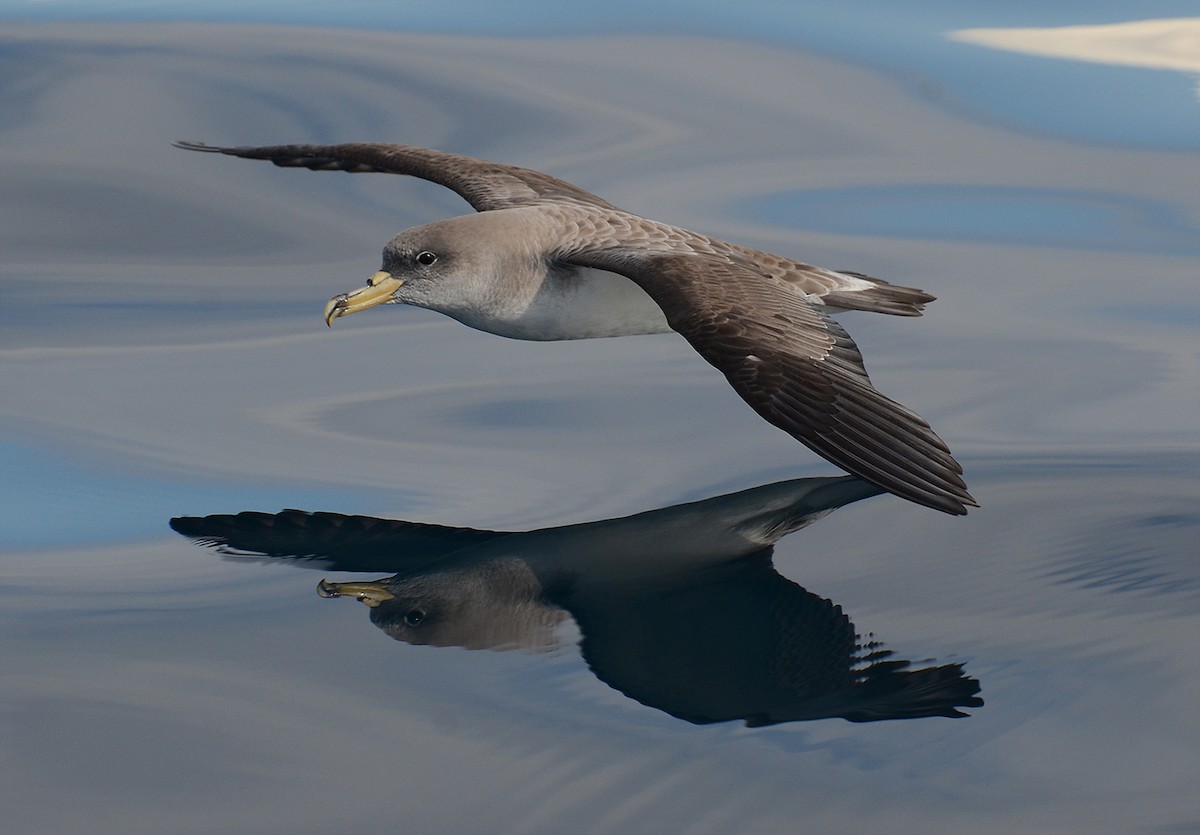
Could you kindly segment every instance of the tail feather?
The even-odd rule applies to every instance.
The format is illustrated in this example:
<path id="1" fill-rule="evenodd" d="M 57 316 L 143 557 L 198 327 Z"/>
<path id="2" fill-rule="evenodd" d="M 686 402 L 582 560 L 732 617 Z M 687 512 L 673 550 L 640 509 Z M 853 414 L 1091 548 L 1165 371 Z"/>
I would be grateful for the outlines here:
<path id="1" fill-rule="evenodd" d="M 859 310 L 903 316 L 918 316 L 922 315 L 925 304 L 934 301 L 936 297 L 919 289 L 893 284 L 864 274 L 846 270 L 838 270 L 841 274 L 872 283 L 873 286 L 858 290 L 844 290 L 831 292 L 823 295 L 822 299 L 826 305 L 845 310 Z"/>

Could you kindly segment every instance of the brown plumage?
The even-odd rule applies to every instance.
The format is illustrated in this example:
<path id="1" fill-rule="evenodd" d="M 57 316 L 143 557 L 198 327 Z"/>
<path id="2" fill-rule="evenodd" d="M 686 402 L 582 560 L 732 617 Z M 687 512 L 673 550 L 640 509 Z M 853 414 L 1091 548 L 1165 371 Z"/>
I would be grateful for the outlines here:
<path id="1" fill-rule="evenodd" d="M 917 317 L 932 295 L 853 272 L 829 270 L 730 243 L 625 212 L 590 193 L 541 172 L 423 148 L 373 143 L 220 148 L 194 143 L 177 143 L 180 148 L 270 161 L 282 167 L 405 174 L 435 182 L 454 190 L 481 214 L 449 219 L 402 232 L 385 247 L 383 268 L 364 288 L 334 297 L 326 308 L 327 321 L 380 303 L 406 303 L 438 310 L 471 326 L 505 336 L 528 339 L 570 339 L 677 330 L 762 417 L 835 464 L 903 498 L 956 515 L 975 504 L 947 447 L 922 418 L 875 390 L 854 341 L 828 314 L 846 308 Z"/>

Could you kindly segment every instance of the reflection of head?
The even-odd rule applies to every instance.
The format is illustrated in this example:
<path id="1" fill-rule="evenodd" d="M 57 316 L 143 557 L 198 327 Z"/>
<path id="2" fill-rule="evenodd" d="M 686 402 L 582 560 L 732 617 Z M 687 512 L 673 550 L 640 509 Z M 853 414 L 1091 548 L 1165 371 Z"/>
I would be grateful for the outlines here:
<path id="1" fill-rule="evenodd" d="M 363 583 L 321 583 L 323 596 L 354 596 L 371 606 L 370 620 L 394 639 L 412 644 L 502 650 L 546 650 L 555 647 L 554 629 L 570 612 L 582 632 L 581 652 L 594 674 L 612 687 L 642 703 L 698 724 L 743 719 L 751 727 L 807 719 L 840 717 L 855 721 L 932 716 L 964 716 L 957 707 L 981 705 L 978 682 L 963 675 L 959 664 L 913 670 L 874 640 L 863 643 L 841 607 L 781 576 L 772 565 L 770 548 L 749 557 L 637 581 L 627 577 L 599 583 L 578 577 L 547 590 L 523 560 L 500 558 L 450 569 Z"/>
<path id="2" fill-rule="evenodd" d="M 548 650 L 556 647 L 554 629 L 565 617 L 564 612 L 540 599 L 541 586 L 525 563 L 515 559 L 499 560 L 415 576 L 399 577 L 368 583 L 322 583 L 322 596 L 354 596 L 371 606 L 370 620 L 393 638 L 410 644 L 504 650 L 518 648 L 535 651 Z"/>

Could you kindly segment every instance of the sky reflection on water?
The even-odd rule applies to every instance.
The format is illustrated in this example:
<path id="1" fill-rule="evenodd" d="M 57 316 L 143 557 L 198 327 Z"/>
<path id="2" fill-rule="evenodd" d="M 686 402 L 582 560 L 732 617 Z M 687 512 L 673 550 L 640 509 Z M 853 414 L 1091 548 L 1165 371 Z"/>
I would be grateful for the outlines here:
<path id="1" fill-rule="evenodd" d="M 852 20 L 811 28 L 820 50 L 719 37 L 458 37 L 444 34 L 204 25 L 0 25 L 1 288 L 8 316 L 0 337 L 0 541 L 0 652 L 5 660 L 0 805 L 14 831 L 331 831 L 353 817 L 359 828 L 515 831 L 846 831 L 1181 828 L 1194 823 L 1195 726 L 1198 492 L 1196 219 L 1199 215 L 1193 99 L 1176 95 L 1180 75 L 1011 56 L 957 42 L 925 63 L 908 59 L 952 28 L 1075 23 L 1062 5 L 1025 19 L 957 4 L 943 16 L 908 15 L 900 29 Z M 168 518 L 294 507 L 489 528 L 533 529 L 617 517 L 797 477 L 833 475 L 830 467 L 757 418 L 683 342 L 668 336 L 546 345 L 502 341 L 420 310 L 383 309 L 328 332 L 320 320 L 324 300 L 374 272 L 382 244 L 400 228 L 466 210 L 446 191 L 397 178 L 300 172 L 174 151 L 176 138 L 238 143 L 385 139 L 437 146 L 548 170 L 634 211 L 756 246 L 925 288 L 940 297 L 921 320 L 847 317 L 878 387 L 924 414 L 951 443 L 983 508 L 955 521 L 885 496 L 842 509 L 775 549 L 777 572 L 837 603 L 903 658 L 965 667 L 986 686 L 987 706 L 959 721 L 692 726 L 632 702 L 591 674 L 581 653 L 472 653 L 399 644 L 364 628 L 362 613 L 318 598 L 311 573 L 214 558 L 166 529 Z M 1070 83 L 1029 102 L 999 68 L 1034 67 Z M 38 15 L 69 14 L 77 5 L 46 3 Z M 1077 91 L 1127 78 L 1095 98 Z M 34 7 L 7 3 L 0 13 L 13 19 Z M 886 39 L 896 51 L 864 56 Z"/>
<path id="2" fill-rule="evenodd" d="M 1149 57 L 1139 66 L 1105 66 L 1101 59 L 1088 64 L 1045 55 L 994 51 L 1002 40 L 994 35 L 988 50 L 971 41 L 988 42 L 982 33 L 1091 24 L 1119 24 L 1135 19 L 1195 19 L 1196 9 L 1192 0 L 1153 0 L 1132 9 L 1122 0 L 1009 5 L 921 0 L 899 4 L 885 0 L 859 0 L 852 8 L 833 0 L 807 0 L 799 4 L 751 2 L 732 7 L 722 2 L 677 0 L 648 6 L 635 0 L 618 0 L 581 7 L 544 2 L 450 4 L 418 1 L 392 5 L 373 2 L 289 2 L 286 12 L 265 3 L 186 2 L 40 2 L 0 1 L 0 16 L 38 20 L 240 21 L 422 32 L 530 37 L 630 34 L 662 36 L 710 35 L 793 47 L 871 67 L 895 78 L 919 94 L 1016 127 L 1091 142 L 1195 150 L 1199 140 L 1193 78 L 1182 72 L 1158 69 L 1166 59 Z M 1145 42 L 1150 49 L 1171 47 L 1162 37 Z"/>
<path id="3" fill-rule="evenodd" d="M 1085 191 L 1073 192 L 1034 188 L 913 185 L 890 187 L 862 187 L 832 190 L 811 190 L 759 200 L 752 208 L 755 214 L 766 219 L 786 218 L 799 229 L 902 238 L 925 238 L 1042 246 L 1095 251 L 1113 250 L 1192 256 L 1200 255 L 1200 244 L 1193 225 L 1172 206 L 1130 199 L 1120 195 Z"/>

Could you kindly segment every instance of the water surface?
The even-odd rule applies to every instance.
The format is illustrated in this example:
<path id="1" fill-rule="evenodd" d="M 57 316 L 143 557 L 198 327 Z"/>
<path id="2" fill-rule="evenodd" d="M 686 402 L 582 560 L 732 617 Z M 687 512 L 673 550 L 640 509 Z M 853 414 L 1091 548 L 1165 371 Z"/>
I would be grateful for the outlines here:
<path id="1" fill-rule="evenodd" d="M 1142 134 L 1066 131 L 985 92 L 1028 59 L 954 42 L 959 61 L 978 60 L 970 96 L 954 85 L 959 66 L 909 62 L 899 76 L 833 37 L 822 45 L 711 32 L 450 32 L 448 26 L 374 28 L 126 21 L 9 23 L 0 27 L 1 285 L 7 317 L 0 335 L 0 586 L 4 674 L 1 803 L 14 832 L 331 831 L 352 824 L 368 831 L 842 831 L 1183 830 L 1200 820 L 1195 794 L 1200 492 L 1197 236 L 1200 184 L 1191 92 L 1137 100 L 1137 107 L 1172 107 Z M 552 641 L 505 652 L 389 640 L 354 601 L 321 599 L 316 583 L 379 580 L 401 569 L 224 556 L 170 530 L 169 519 L 289 508 L 491 531 L 530 532 L 675 508 L 685 503 L 837 472 L 752 413 L 682 340 L 669 335 L 545 345 L 501 340 L 416 309 L 385 308 L 324 328 L 323 301 L 374 272 L 382 244 L 400 228 L 467 210 L 453 193 L 402 178 L 313 173 L 174 151 L 176 138 L 240 144 L 378 139 L 439 147 L 547 170 L 637 212 L 804 259 L 921 287 L 940 297 L 921 320 L 845 315 L 880 390 L 921 412 L 952 447 L 982 508 L 956 520 L 886 495 L 860 499 L 778 542 L 771 557 L 739 551 L 684 586 L 729 588 L 730 602 L 637 579 L 615 599 L 688 634 L 680 602 L 697 601 L 707 637 L 762 611 L 742 591 L 762 581 L 844 614 L 863 648 L 876 641 L 912 669 L 958 669 L 981 689 L 964 717 L 869 721 L 791 716 L 781 724 L 747 728 L 748 712 L 701 716 L 627 683 L 640 638 L 600 660 L 577 641 L 624 628 L 619 609 L 569 597 L 551 582 L 536 600 L 556 604 Z M 693 527 L 630 549 L 627 535 L 587 541 L 606 556 L 663 554 Z M 912 21 L 932 43 L 952 28 L 1021 23 L 956 14 Z M 1050 91 L 1059 66 L 1071 85 L 1086 65 L 1042 59 Z M 747 680 L 726 661 L 710 671 L 724 687 Z M 679 683 L 654 661 L 643 674 L 654 687 Z"/>

